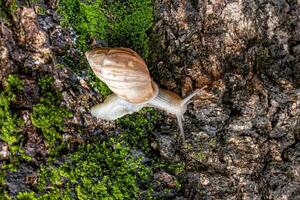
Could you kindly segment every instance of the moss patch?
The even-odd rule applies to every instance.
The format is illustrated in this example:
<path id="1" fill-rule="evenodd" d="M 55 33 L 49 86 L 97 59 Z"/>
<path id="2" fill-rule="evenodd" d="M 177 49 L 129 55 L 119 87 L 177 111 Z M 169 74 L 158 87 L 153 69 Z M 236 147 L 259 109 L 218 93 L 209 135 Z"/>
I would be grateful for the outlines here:
<path id="1" fill-rule="evenodd" d="M 136 51 L 146 59 L 149 54 L 149 40 L 147 34 L 147 32 L 151 27 L 153 23 L 153 8 L 151 0 L 129 0 L 125 1 L 79 0 L 60 0 L 58 5 L 59 5 L 57 10 L 61 17 L 61 22 L 64 27 L 69 27 L 75 30 L 77 35 L 76 46 L 83 52 L 87 51 L 90 48 L 88 43 L 93 39 L 102 41 L 112 47 L 126 47 L 134 49 Z M 100 92 L 101 95 L 106 96 L 111 93 L 106 85 L 95 77 L 95 76 L 90 70 L 89 75 L 89 81 L 93 88 Z M 87 64 L 86 62 L 86 68 L 89 68 Z"/>
<path id="2" fill-rule="evenodd" d="M 27 156 L 21 146 L 22 140 L 22 134 L 21 134 L 23 122 L 17 115 L 13 113 L 12 109 L 12 105 L 16 98 L 17 93 L 22 92 L 23 88 L 23 83 L 18 77 L 10 74 L 4 82 L 4 90 L 0 94 L 0 141 L 6 143 L 8 150 L 10 154 L 7 159 L 0 163 L 0 194 L 5 193 L 3 189 L 5 185 L 5 177 L 6 171 L 16 171 L 20 161 L 23 159 L 27 160 L 31 158 L 28 155 Z"/>
<path id="3" fill-rule="evenodd" d="M 23 84 L 21 80 L 15 76 L 11 75 L 10 74 L 5 82 L 5 86 L 6 85 L 4 90 L 0 95 L 0 122 L 1 132 L 0 139 L 8 144 L 13 154 L 18 150 L 18 145 L 14 146 L 20 139 L 21 135 L 17 133 L 21 131 L 20 127 L 22 123 L 20 119 L 10 111 L 10 106 L 11 102 L 15 101 L 16 97 L 16 92 L 19 92 L 23 90 Z"/>
<path id="4" fill-rule="evenodd" d="M 82 1 L 78 0 L 60 0 L 59 3 L 58 12 L 61 16 L 61 24 L 65 27 L 69 27 L 73 29 L 77 33 L 78 37 L 76 41 L 77 46 L 79 47 L 81 51 L 85 52 L 89 48 L 87 43 L 87 39 L 91 37 L 99 39 L 103 39 L 106 38 L 107 20 L 103 11 L 103 4 L 102 0 L 89 1 L 89 0 Z"/>
<path id="5" fill-rule="evenodd" d="M 42 195 L 36 196 L 32 193 L 27 192 L 19 193 L 17 199 L 41 199 L 126 199 L 135 199 L 142 193 L 138 186 L 138 182 L 141 183 L 149 177 L 149 169 L 144 166 L 141 162 L 142 157 L 134 155 L 130 147 L 111 138 L 99 144 L 89 144 L 83 145 L 75 152 L 65 157 L 64 156 L 64 161 L 51 163 L 53 165 L 44 166 L 40 171 L 38 187 L 39 193 Z M 45 193 L 45 188 L 47 188 L 47 193 Z"/>
<path id="6" fill-rule="evenodd" d="M 10 74 L 5 82 L 5 87 L 4 91 L 0 93 L 0 130 L 1 132 L 0 139 L 9 145 L 10 149 L 14 155 L 16 153 L 18 149 L 18 145 L 17 143 L 20 141 L 21 135 L 19 134 L 21 130 L 20 126 L 22 125 L 22 121 L 16 115 L 11 112 L 10 107 L 11 103 L 15 101 L 16 97 L 16 93 L 22 91 L 23 89 L 23 84 L 21 80 L 15 76 L 11 75 Z M 17 145 L 15 146 L 16 143 Z"/>
<path id="7" fill-rule="evenodd" d="M 31 120 L 33 125 L 39 128 L 46 142 L 49 151 L 52 156 L 57 154 L 61 150 L 65 147 L 65 143 L 63 143 L 61 134 L 64 129 L 64 119 L 67 117 L 71 117 L 72 115 L 68 110 L 68 109 L 60 105 L 62 98 L 60 93 L 56 91 L 53 87 L 54 79 L 48 76 L 45 76 L 39 80 L 38 84 L 41 92 L 40 102 L 33 107 L 33 112 L 31 116 Z"/>
<path id="8" fill-rule="evenodd" d="M 149 40 L 146 32 L 150 29 L 153 24 L 153 6 L 151 0 L 128 0 L 126 1 L 114 1 L 114 3 L 107 4 L 107 14 L 111 14 L 109 20 L 108 42 L 109 46 L 120 46 L 132 48 L 145 58 L 147 58 L 149 54 Z"/>
<path id="9" fill-rule="evenodd" d="M 11 16 L 17 9 L 17 4 L 16 0 L 7 1 L 1 0 L 0 1 L 0 16 L 1 22 L 2 20 L 5 24 L 10 25 L 11 23 Z"/>
<path id="10" fill-rule="evenodd" d="M 129 115 L 127 115 L 117 120 L 117 123 L 119 127 L 123 128 L 124 134 L 119 135 L 120 140 L 127 141 L 130 145 L 136 149 L 139 149 L 145 151 L 143 152 L 148 152 L 150 149 L 150 144 L 149 137 L 150 139 L 150 134 L 154 129 L 155 124 L 160 122 L 158 121 L 162 120 L 162 117 L 153 108 L 143 108 L 140 112 Z"/>
<path id="11" fill-rule="evenodd" d="M 138 0 L 116 1 L 105 2 L 101 0 L 96 0 L 92 1 L 88 0 L 60 0 L 58 10 L 62 18 L 61 22 L 65 26 L 73 28 L 78 35 L 77 44 L 82 51 L 85 51 L 89 49 L 87 42 L 90 38 L 100 40 L 104 40 L 110 46 L 119 46 L 131 48 L 135 50 L 145 57 L 148 57 L 149 50 L 147 32 L 153 24 L 153 8 L 151 0 Z"/>
<path id="12" fill-rule="evenodd" d="M 46 165 L 40 168 L 37 190 L 34 192 L 22 192 L 18 194 L 17 199 L 134 199 L 138 198 L 151 199 L 152 193 L 150 178 L 152 173 L 152 169 L 151 165 L 147 165 L 142 161 L 145 159 L 144 154 L 141 149 L 149 153 L 150 146 L 149 134 L 154 128 L 155 123 L 161 118 L 153 109 L 145 108 L 139 113 L 133 115 L 129 115 L 117 121 L 122 130 L 120 134 L 116 134 L 112 137 L 108 138 L 104 141 L 81 145 L 78 149 L 58 159 L 54 159 Z"/>

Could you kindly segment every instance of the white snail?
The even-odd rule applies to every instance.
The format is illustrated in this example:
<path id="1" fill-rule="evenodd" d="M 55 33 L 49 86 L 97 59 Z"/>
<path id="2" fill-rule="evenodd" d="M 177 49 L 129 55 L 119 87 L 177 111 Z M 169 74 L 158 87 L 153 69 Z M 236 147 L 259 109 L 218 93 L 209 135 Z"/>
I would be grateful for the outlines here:
<path id="1" fill-rule="evenodd" d="M 189 100 L 201 91 L 197 90 L 184 99 L 182 99 L 175 93 L 159 88 L 156 83 L 152 81 L 147 66 L 142 58 L 137 53 L 130 49 L 126 48 L 98 48 L 87 52 L 85 54 L 90 65 L 97 77 L 105 83 L 106 83 L 113 93 L 102 103 L 96 105 L 91 108 L 92 115 L 98 118 L 109 120 L 114 120 L 127 114 L 131 114 L 140 110 L 144 107 L 154 107 L 164 110 L 169 113 L 176 115 L 182 137 L 184 138 L 184 133 L 182 123 L 183 116 L 186 111 Z"/>

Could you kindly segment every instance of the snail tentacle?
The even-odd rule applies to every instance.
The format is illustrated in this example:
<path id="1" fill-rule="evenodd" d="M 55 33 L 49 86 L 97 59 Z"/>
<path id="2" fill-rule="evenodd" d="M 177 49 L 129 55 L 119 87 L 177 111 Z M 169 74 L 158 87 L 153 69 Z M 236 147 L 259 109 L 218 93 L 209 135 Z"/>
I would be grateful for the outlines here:
<path id="1" fill-rule="evenodd" d="M 149 106 L 153 107 L 158 108 L 172 114 L 176 115 L 178 124 L 182 138 L 183 138 L 184 141 L 184 132 L 183 125 L 182 121 L 184 121 L 184 114 L 187 110 L 187 106 L 190 102 L 190 101 L 193 97 L 201 92 L 203 88 L 201 90 L 197 90 L 184 99 L 181 99 L 179 96 L 172 92 L 159 88 L 159 91 L 157 96 L 148 103 Z"/>

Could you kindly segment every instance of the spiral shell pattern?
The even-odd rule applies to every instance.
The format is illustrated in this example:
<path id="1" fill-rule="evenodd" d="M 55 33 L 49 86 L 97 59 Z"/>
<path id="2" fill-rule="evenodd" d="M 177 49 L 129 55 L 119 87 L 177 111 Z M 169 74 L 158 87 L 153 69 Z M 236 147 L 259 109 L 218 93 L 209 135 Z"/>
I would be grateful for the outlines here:
<path id="1" fill-rule="evenodd" d="M 136 104 L 146 103 L 158 95 L 158 88 L 156 84 L 152 81 L 148 68 L 144 61 L 137 53 L 130 49 L 126 48 L 98 48 L 93 50 L 89 51 L 85 54 L 90 65 L 97 77 L 101 80 L 118 96 L 122 98 L 131 103 Z"/>

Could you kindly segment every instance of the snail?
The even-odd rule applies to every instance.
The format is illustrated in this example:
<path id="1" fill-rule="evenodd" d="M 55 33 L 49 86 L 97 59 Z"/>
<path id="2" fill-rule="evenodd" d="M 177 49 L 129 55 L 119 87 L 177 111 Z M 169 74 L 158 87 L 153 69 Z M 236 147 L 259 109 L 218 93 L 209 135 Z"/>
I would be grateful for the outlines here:
<path id="1" fill-rule="evenodd" d="M 158 87 L 156 83 L 151 79 L 149 71 L 143 59 L 133 50 L 126 48 L 96 48 L 96 49 L 86 52 L 85 55 L 92 69 L 97 77 L 105 83 L 111 90 L 114 94 L 109 95 L 103 103 L 95 105 L 91 109 L 91 114 L 95 117 L 107 120 L 114 120 L 127 114 L 131 114 L 140 110 L 144 107 L 153 107 L 164 110 L 169 113 L 176 115 L 180 131 L 183 139 L 184 139 L 184 132 L 182 122 L 183 116 L 187 109 L 187 105 L 194 96 L 200 93 L 199 89 L 195 91 L 184 99 L 182 99 L 176 94 L 170 91 Z"/>

